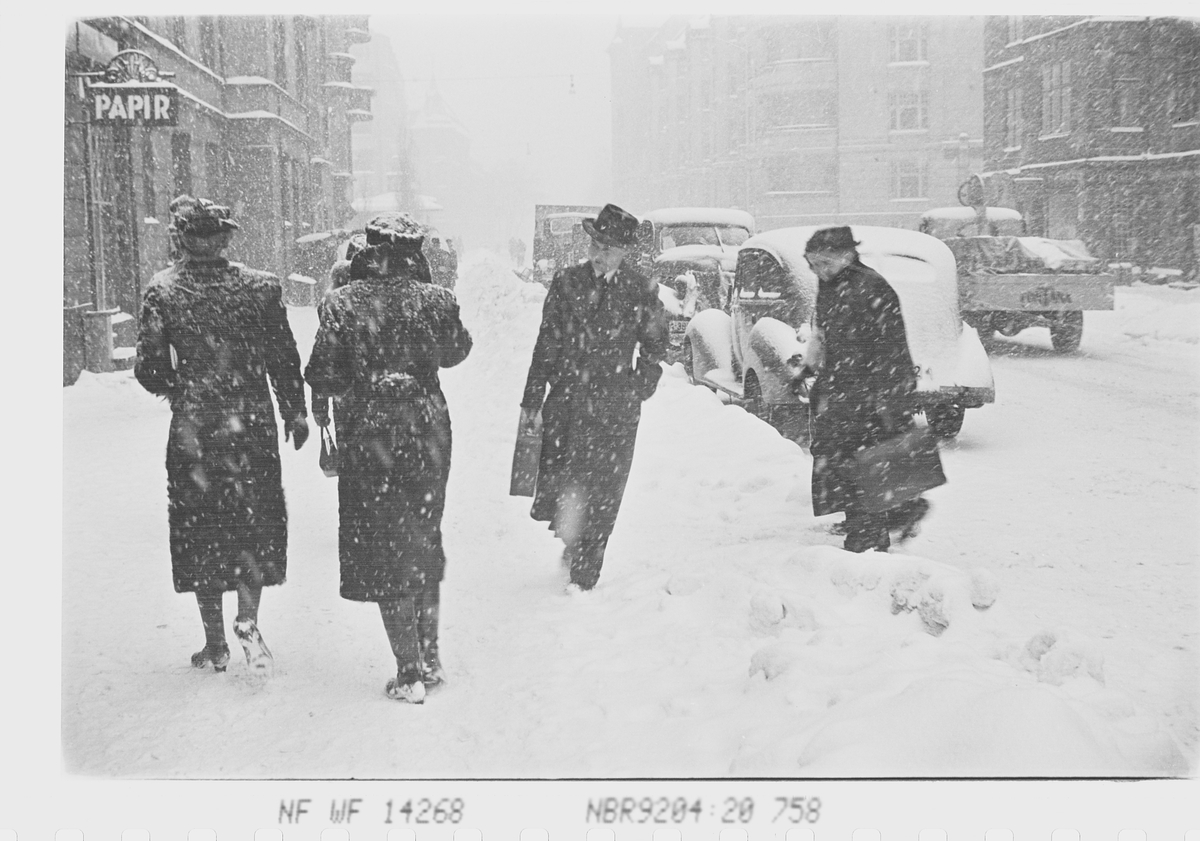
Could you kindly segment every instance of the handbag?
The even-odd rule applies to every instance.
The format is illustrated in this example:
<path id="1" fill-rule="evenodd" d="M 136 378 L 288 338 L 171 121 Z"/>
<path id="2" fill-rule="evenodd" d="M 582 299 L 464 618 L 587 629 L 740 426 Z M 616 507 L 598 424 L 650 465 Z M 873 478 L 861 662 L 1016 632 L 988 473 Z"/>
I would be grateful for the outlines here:
<path id="1" fill-rule="evenodd" d="M 319 464 L 326 477 L 338 477 L 338 450 L 329 428 L 326 426 L 321 428 L 321 445 L 319 457 Z"/>
<path id="2" fill-rule="evenodd" d="M 882 512 L 917 498 L 926 491 L 946 483 L 935 436 L 926 428 L 914 427 L 905 432 L 860 450 L 846 466 L 848 474 L 859 490 L 859 503 L 864 510 L 874 513 Z"/>
<path id="3" fill-rule="evenodd" d="M 526 433 L 523 423 L 519 423 L 512 464 L 510 487 L 510 495 L 534 497 L 538 473 L 542 440 L 540 424 L 532 433 Z"/>

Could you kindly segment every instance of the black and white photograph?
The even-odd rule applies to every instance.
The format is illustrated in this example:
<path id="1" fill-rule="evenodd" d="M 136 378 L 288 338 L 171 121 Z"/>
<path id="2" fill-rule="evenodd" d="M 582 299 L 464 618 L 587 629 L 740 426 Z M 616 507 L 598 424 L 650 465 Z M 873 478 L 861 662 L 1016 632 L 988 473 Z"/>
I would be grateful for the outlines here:
<path id="1" fill-rule="evenodd" d="M 1200 753 L 1200 17 L 1180 15 L 903 14 L 839 14 L 839 6 L 654 13 L 596 3 L 585 12 L 437 14 L 435 7 L 207 15 L 205 6 L 63 18 L 61 593 L 7 592 L 10 602 L 61 598 L 61 762 L 64 775 L 87 780 L 1024 779 L 1192 779 Z M 57 565 L 45 552 L 8 563 Z"/>

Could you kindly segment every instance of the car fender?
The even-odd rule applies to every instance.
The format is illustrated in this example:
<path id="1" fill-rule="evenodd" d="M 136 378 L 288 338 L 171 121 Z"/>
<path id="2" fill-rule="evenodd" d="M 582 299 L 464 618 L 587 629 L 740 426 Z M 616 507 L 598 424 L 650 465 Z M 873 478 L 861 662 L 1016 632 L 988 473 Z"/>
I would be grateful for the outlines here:
<path id="1" fill-rule="evenodd" d="M 713 370 L 732 371 L 732 324 L 730 316 L 724 311 L 717 309 L 706 309 L 691 317 L 685 332 L 685 339 L 692 347 L 693 375 L 699 380 Z"/>
<path id="2" fill-rule="evenodd" d="M 790 388 L 794 373 L 789 370 L 788 361 L 795 356 L 804 356 L 806 344 L 798 339 L 795 328 L 780 320 L 764 316 L 756 322 L 751 330 L 746 357 L 746 370 L 754 372 L 758 379 L 764 402 L 770 405 L 799 402 Z"/>

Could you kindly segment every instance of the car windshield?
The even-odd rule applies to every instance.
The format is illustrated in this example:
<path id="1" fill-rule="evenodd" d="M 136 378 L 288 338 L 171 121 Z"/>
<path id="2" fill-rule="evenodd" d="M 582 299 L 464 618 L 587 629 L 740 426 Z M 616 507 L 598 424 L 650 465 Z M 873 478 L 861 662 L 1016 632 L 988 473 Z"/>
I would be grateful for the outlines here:
<path id="1" fill-rule="evenodd" d="M 747 229 L 737 226 L 701 224 L 689 224 L 687 225 L 673 225 L 664 227 L 660 236 L 661 249 L 666 249 L 686 245 L 739 246 L 751 235 Z"/>

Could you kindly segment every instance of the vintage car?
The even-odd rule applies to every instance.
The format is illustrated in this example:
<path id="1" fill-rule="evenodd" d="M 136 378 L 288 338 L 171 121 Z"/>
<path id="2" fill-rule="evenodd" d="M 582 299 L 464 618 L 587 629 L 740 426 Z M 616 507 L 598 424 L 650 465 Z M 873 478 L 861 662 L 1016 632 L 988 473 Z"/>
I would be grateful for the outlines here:
<path id="1" fill-rule="evenodd" d="M 638 230 L 638 245 L 633 258 L 640 271 L 660 284 L 660 296 L 668 312 L 671 334 L 671 348 L 668 355 L 668 362 L 681 360 L 684 334 L 688 322 L 695 313 L 711 308 L 727 308 L 739 248 L 754 232 L 754 219 L 748 212 L 729 208 L 680 207 L 654 210 L 642 216 Z"/>
<path id="2" fill-rule="evenodd" d="M 587 259 L 590 238 L 582 227 L 582 220 L 596 218 L 601 208 L 581 205 L 536 205 L 535 210 L 535 225 L 532 254 L 533 266 L 532 270 L 533 278 L 547 288 L 556 271 Z"/>
<path id="3" fill-rule="evenodd" d="M 804 248 L 817 226 L 777 229 L 756 235 L 744 242 L 739 253 L 728 313 L 717 308 L 698 312 L 686 326 L 683 363 L 693 381 L 725 393 L 788 437 L 803 443 L 807 440 L 808 410 L 805 357 L 819 282 L 804 260 Z M 878 271 L 895 290 L 900 301 L 910 352 L 919 372 L 914 408 L 924 412 L 930 429 L 941 437 L 954 437 L 961 428 L 966 409 L 995 401 L 991 365 L 975 330 L 961 321 L 954 256 L 942 242 L 925 234 L 893 228 L 852 226 L 862 262 Z"/>

